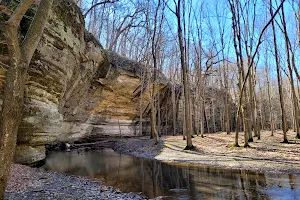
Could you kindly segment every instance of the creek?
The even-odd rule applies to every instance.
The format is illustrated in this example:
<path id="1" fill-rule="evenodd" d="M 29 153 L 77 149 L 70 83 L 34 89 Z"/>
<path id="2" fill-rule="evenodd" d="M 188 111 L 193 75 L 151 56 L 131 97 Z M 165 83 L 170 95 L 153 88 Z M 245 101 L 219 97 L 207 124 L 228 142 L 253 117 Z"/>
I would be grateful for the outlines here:
<path id="1" fill-rule="evenodd" d="M 282 199 L 286 200 L 291 199 L 299 199 L 300 195 L 300 176 L 296 174 L 269 173 L 255 172 L 246 170 L 228 169 L 181 163 L 166 163 L 159 161 L 150 159 L 140 158 L 115 152 L 111 149 L 104 149 L 99 151 L 88 151 L 50 152 L 46 159 L 44 167 L 46 170 L 64 173 L 76 176 L 82 176 L 97 180 L 103 181 L 105 184 L 119 188 L 123 192 L 132 192 L 152 198 L 160 196 L 164 196 L 168 199 Z"/>

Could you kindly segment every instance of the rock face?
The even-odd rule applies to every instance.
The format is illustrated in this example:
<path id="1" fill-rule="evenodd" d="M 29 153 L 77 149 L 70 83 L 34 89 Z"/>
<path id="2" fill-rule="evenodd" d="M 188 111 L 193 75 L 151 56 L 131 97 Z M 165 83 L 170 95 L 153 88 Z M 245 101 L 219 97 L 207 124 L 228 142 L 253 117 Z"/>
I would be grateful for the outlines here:
<path id="1" fill-rule="evenodd" d="M 142 103 L 140 106 L 140 96 L 136 94 L 141 84 L 141 76 L 140 76 L 142 65 L 134 61 L 129 60 L 111 52 L 106 51 L 106 55 L 109 65 L 109 69 L 105 76 L 106 77 L 98 76 L 92 82 L 87 95 L 80 97 L 77 92 L 73 93 L 71 97 L 67 102 L 63 109 L 65 120 L 65 124 L 70 124 L 71 130 L 62 134 L 58 138 L 59 141 L 73 141 L 85 139 L 90 140 L 95 140 L 99 137 L 108 136 L 133 136 L 142 135 L 139 131 L 138 117 L 140 112 L 140 107 L 145 108 L 149 102 L 149 93 L 144 93 Z M 118 63 L 119 60 L 123 60 L 124 62 Z M 81 99 L 78 101 L 75 99 Z"/>
<path id="2" fill-rule="evenodd" d="M 139 87 L 141 80 L 139 66 L 132 66 L 131 62 L 121 65 L 109 63 L 107 54 L 97 40 L 85 30 L 81 12 L 72 0 L 55 0 L 44 34 L 30 64 L 26 87 L 23 119 L 18 134 L 18 144 L 14 161 L 25 164 L 30 164 L 45 158 L 45 145 L 55 141 L 73 141 L 100 137 L 106 135 L 140 135 L 135 121 L 139 113 L 140 102 L 139 97 L 135 97 L 134 91 Z M 5 78 L 5 69 L 0 68 L 0 86 L 2 91 Z M 146 94 L 141 105 L 145 107 L 149 98 Z"/>
<path id="3" fill-rule="evenodd" d="M 64 123 L 64 118 L 63 107 L 66 106 L 73 93 L 79 93 L 79 95 L 83 95 L 88 92 L 93 78 L 109 69 L 104 52 L 100 45 L 85 31 L 83 19 L 79 10 L 72 1 L 59 1 L 54 4 L 49 20 L 39 45 L 31 62 L 28 74 L 28 79 L 26 89 L 24 111 L 24 117 L 19 129 L 18 140 L 18 145 L 15 158 L 17 162 L 24 163 L 31 163 L 45 158 L 45 149 L 44 145 L 53 142 L 61 134 L 71 130 L 70 125 Z"/>

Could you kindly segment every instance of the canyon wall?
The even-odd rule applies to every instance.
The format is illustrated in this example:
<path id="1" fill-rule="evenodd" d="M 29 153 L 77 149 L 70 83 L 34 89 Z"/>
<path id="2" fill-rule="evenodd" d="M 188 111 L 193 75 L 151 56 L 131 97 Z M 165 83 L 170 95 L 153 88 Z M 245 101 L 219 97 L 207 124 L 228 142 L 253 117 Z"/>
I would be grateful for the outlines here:
<path id="1" fill-rule="evenodd" d="M 57 141 L 64 141 L 73 142 L 79 140 L 94 140 L 99 137 L 116 135 L 129 136 L 140 135 L 136 120 L 140 112 L 140 99 L 134 93 L 141 83 L 141 72 L 143 66 L 138 63 L 119 56 L 111 52 L 106 52 L 98 41 L 89 33 L 85 30 L 84 21 L 80 10 L 72 0 L 55 0 L 42 38 L 30 64 L 26 87 L 23 119 L 19 129 L 18 138 L 18 143 L 15 156 L 15 161 L 20 163 L 29 164 L 34 163 L 45 158 L 45 145 Z M 6 69 L 0 67 L 0 86 L 2 99 Z M 142 106 L 146 106 L 150 95 L 144 95 Z M 119 59 L 123 62 L 118 63 Z"/>

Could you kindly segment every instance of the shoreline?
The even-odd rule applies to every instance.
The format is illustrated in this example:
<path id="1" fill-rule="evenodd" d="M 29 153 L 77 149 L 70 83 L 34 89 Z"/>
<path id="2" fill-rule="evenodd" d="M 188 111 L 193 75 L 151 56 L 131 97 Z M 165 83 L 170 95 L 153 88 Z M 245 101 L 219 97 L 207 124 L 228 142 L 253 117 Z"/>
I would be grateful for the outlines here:
<path id="1" fill-rule="evenodd" d="M 220 168 L 225 169 L 240 170 L 265 173 L 282 174 L 286 174 L 284 173 L 295 175 L 300 175 L 300 170 L 296 169 L 295 170 L 291 169 L 283 170 L 285 169 L 276 170 L 272 168 L 263 167 L 263 168 L 254 167 L 248 166 L 233 166 L 235 167 L 222 165 L 205 163 L 205 162 L 196 161 L 190 162 L 192 161 L 180 161 L 158 158 L 153 157 L 149 156 L 126 153 L 116 150 L 118 153 L 137 157 L 139 158 L 150 159 L 162 162 L 162 163 L 166 163 L 170 165 L 177 165 L 175 166 L 181 165 L 197 167 Z"/>
<path id="2" fill-rule="evenodd" d="M 246 148 L 242 147 L 228 147 L 229 144 L 227 144 L 215 142 L 215 145 L 221 147 L 214 150 L 207 150 L 211 148 L 198 145 L 203 141 L 209 139 L 215 140 L 220 134 L 208 134 L 205 138 L 197 137 L 193 138 L 193 141 L 196 145 L 196 151 L 191 151 L 183 150 L 185 145 L 186 141 L 182 140 L 182 136 L 165 136 L 161 138 L 159 145 L 155 146 L 153 141 L 148 138 L 150 137 L 125 138 L 115 140 L 117 141 L 115 147 L 113 148 L 116 152 L 143 158 L 148 158 L 175 165 L 184 165 L 214 167 L 220 168 L 240 170 L 268 173 L 284 173 L 300 175 L 300 141 L 296 139 L 294 144 L 289 144 L 275 143 L 280 146 L 276 151 L 270 147 L 264 153 L 260 152 L 264 141 L 258 142 L 250 143 L 251 147 Z M 279 133 L 274 139 L 281 139 Z M 290 157 L 285 157 L 287 153 Z M 290 133 L 290 137 L 294 133 Z M 291 154 L 290 150 L 294 150 Z M 286 146 L 287 148 L 283 150 Z"/>

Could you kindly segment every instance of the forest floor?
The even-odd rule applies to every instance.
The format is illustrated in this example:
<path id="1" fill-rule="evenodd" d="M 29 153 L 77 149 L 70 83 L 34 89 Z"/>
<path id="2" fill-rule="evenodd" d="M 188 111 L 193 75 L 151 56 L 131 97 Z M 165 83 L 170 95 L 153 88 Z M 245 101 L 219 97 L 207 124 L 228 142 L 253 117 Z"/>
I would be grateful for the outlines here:
<path id="1" fill-rule="evenodd" d="M 154 145 L 154 141 L 149 139 L 149 137 L 129 138 L 125 138 L 117 140 L 114 149 L 119 152 L 132 155 L 139 157 L 152 158 L 163 161 L 168 162 L 199 164 L 203 165 L 221 167 L 226 168 L 245 169 L 256 171 L 262 171 L 267 172 L 300 174 L 300 140 L 295 139 L 295 132 L 288 132 L 288 144 L 281 143 L 283 140 L 283 134 L 279 130 L 272 137 L 270 131 L 262 131 L 260 141 L 254 136 L 254 142 L 249 143 L 251 147 L 245 148 L 243 146 L 243 133 L 239 133 L 239 145 L 242 147 L 233 147 L 234 141 L 235 133 L 228 134 L 224 133 L 205 134 L 203 138 L 196 136 L 192 140 L 196 149 L 194 151 L 184 150 L 186 144 L 186 140 L 183 140 L 182 136 L 165 136 L 161 137 L 159 145 Z"/>

